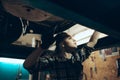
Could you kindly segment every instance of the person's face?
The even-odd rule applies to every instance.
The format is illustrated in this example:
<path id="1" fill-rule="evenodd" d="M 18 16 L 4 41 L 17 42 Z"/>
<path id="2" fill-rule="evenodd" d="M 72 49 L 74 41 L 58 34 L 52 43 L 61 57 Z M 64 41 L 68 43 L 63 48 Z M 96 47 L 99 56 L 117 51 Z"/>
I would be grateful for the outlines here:
<path id="1" fill-rule="evenodd" d="M 72 38 L 74 37 L 70 36 L 66 38 L 63 43 L 63 46 L 67 48 L 77 48 L 76 40 Z"/>

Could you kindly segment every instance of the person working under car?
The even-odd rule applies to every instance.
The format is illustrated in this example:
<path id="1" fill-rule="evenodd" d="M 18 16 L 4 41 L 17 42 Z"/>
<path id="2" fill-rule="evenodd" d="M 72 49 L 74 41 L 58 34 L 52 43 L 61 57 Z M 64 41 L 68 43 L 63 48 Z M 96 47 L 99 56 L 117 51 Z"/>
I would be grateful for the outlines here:
<path id="1" fill-rule="evenodd" d="M 42 45 L 30 54 L 26 59 L 24 63 L 24 68 L 28 70 L 31 73 L 33 73 L 37 71 L 47 72 L 48 75 L 49 73 L 49 79 L 47 80 L 82 80 L 82 72 L 83 68 L 82 63 L 85 59 L 87 59 L 94 47 L 98 40 L 100 33 L 96 31 L 95 31 L 92 36 L 90 40 L 87 44 L 85 44 L 80 48 L 77 47 L 76 41 L 72 36 L 67 33 L 63 32 L 59 33 L 53 38 L 49 41 L 51 39 L 44 40 L 43 41 Z M 48 48 L 55 40 L 56 42 L 56 47 L 55 51 L 51 51 L 47 50 Z M 45 39 L 44 36 L 41 38 Z M 46 41 L 48 40 L 48 42 Z"/>

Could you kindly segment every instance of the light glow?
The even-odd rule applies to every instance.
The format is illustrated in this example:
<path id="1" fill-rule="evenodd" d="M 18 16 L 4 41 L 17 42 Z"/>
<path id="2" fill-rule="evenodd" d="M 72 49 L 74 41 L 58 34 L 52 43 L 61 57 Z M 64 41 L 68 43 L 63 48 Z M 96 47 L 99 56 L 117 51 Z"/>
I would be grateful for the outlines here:
<path id="1" fill-rule="evenodd" d="M 76 41 L 77 39 L 77 41 L 81 39 L 86 38 L 92 35 L 94 31 L 95 30 L 89 29 L 88 30 L 81 32 L 80 32 L 74 36 L 73 36 Z"/>
<path id="2" fill-rule="evenodd" d="M 8 63 L 17 64 L 23 64 L 24 60 L 22 59 L 17 59 L 9 58 L 5 58 L 1 57 L 0 60 L 0 62 Z"/>
<path id="3" fill-rule="evenodd" d="M 78 42 L 77 40 L 77 45 L 79 45 L 89 42 L 90 37 L 86 37 L 88 38 L 80 39 Z"/>
<path id="4" fill-rule="evenodd" d="M 84 44 L 89 42 L 89 41 L 93 34 L 95 30 L 87 27 L 79 24 L 76 24 L 74 25 L 70 28 L 64 31 L 65 32 L 69 34 L 76 40 L 78 46 L 79 45 Z M 100 35 L 98 39 L 108 36 L 109 35 L 103 34 L 105 33 L 100 33 Z M 55 43 L 48 49 L 50 50 L 54 50 L 55 48 Z M 54 37 L 56 35 L 55 33 Z"/>

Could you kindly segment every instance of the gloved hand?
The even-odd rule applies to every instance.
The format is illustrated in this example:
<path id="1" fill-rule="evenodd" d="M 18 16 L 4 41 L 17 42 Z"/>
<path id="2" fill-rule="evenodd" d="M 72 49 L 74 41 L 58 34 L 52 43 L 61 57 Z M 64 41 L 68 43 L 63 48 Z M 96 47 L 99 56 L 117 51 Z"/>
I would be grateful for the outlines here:
<path id="1" fill-rule="evenodd" d="M 55 40 L 52 33 L 49 32 L 47 33 L 42 34 L 41 39 L 42 41 L 41 48 L 46 49 L 48 49 L 50 46 L 51 45 L 53 44 Z"/>

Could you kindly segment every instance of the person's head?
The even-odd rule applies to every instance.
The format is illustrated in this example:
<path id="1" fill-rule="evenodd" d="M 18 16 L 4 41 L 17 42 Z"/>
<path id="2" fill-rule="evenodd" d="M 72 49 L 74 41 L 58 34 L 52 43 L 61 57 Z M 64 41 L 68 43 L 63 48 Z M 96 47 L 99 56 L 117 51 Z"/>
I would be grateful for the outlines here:
<path id="1" fill-rule="evenodd" d="M 67 33 L 63 32 L 62 32 L 58 34 L 57 34 L 55 38 L 56 42 L 56 49 L 57 53 L 60 53 L 64 51 L 69 52 L 70 52 L 74 51 L 77 47 L 76 41 L 75 38 L 74 40 L 72 36 Z"/>

